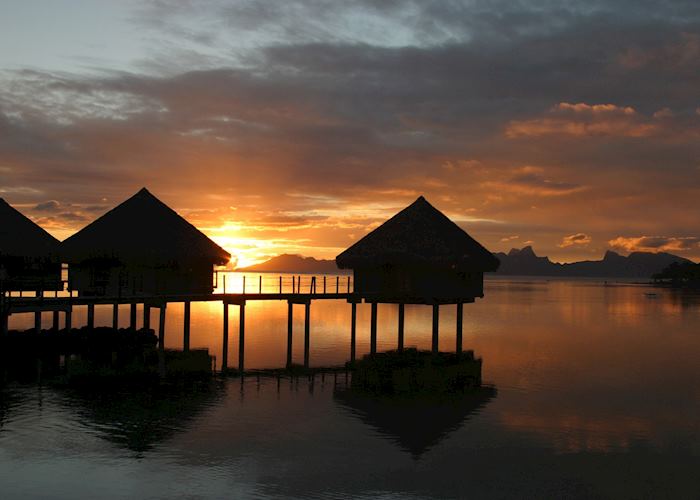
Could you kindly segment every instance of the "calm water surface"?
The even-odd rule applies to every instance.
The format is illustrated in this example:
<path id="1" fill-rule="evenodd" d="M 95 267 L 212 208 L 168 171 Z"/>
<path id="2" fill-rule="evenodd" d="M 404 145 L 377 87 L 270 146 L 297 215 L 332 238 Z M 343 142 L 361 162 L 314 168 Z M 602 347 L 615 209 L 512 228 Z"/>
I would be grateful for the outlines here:
<path id="1" fill-rule="evenodd" d="M 218 380 L 204 384 L 100 395 L 35 385 L 10 385 L 0 390 L 0 498 L 339 498 L 343 497 L 394 498 L 536 497 L 700 498 L 700 310 L 700 297 L 628 284 L 610 286 L 598 281 L 565 281 L 538 279 L 493 279 L 486 282 L 486 299 L 465 306 L 464 346 L 483 359 L 483 377 L 489 389 L 460 401 L 424 404 L 378 402 L 348 395 L 344 374 L 296 380 L 256 378 Z M 246 368 L 282 367 L 286 358 L 286 302 L 249 303 L 246 310 Z M 350 306 L 343 301 L 318 301 L 311 306 L 311 363 L 316 366 L 341 365 L 349 355 Z M 192 309 L 192 346 L 206 347 L 221 360 L 221 304 L 195 304 Z M 424 306 L 406 308 L 406 345 L 430 348 L 431 308 Z M 379 349 L 396 347 L 396 305 L 379 307 Z M 168 305 L 166 345 L 180 349 L 182 341 L 182 305 Z M 453 350 L 455 315 L 452 307 L 441 308 L 441 349 Z M 369 306 L 358 308 L 358 354 L 369 350 Z M 303 349 L 303 307 L 295 308 L 295 359 L 300 361 Z M 232 307 L 230 360 L 237 360 L 237 308 Z M 97 324 L 111 324 L 111 309 L 97 307 Z M 12 328 L 30 328 L 32 317 L 13 316 Z M 277 279 L 269 276 L 264 287 L 274 287 Z M 229 287 L 235 287 L 240 275 L 229 277 Z M 84 321 L 77 310 L 73 324 Z"/>

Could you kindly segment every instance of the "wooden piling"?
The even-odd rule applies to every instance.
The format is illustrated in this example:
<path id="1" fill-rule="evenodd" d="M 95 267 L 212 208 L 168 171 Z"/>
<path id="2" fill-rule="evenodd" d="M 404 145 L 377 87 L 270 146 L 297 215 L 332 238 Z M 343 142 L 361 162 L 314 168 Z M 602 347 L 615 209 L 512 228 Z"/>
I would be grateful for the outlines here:
<path id="1" fill-rule="evenodd" d="M 159 329 L 159 348 L 164 351 L 165 345 L 165 335 L 166 313 L 166 303 L 164 303 L 160 306 Z"/>
<path id="2" fill-rule="evenodd" d="M 461 303 L 457 303 L 456 329 L 456 351 L 458 354 L 462 352 L 463 343 L 462 339 L 463 335 L 463 303 L 459 302 Z"/>
<path id="3" fill-rule="evenodd" d="M 222 361 L 221 370 L 223 371 L 227 369 L 228 363 L 228 319 L 229 307 L 228 303 L 224 302 L 223 307 L 223 330 L 222 345 Z"/>
<path id="4" fill-rule="evenodd" d="M 304 349 L 304 367 L 309 368 L 310 328 L 310 300 L 305 303 L 305 312 Z"/>
<path id="5" fill-rule="evenodd" d="M 65 312 L 65 329 L 68 331 L 72 329 L 72 306 L 70 305 L 69 304 Z"/>
<path id="6" fill-rule="evenodd" d="M 191 304 L 188 300 L 184 304 L 184 314 L 183 337 L 183 350 L 187 353 L 190 349 L 190 334 L 191 312 Z"/>
<path id="7" fill-rule="evenodd" d="M 119 326 L 119 304 L 114 302 L 113 306 L 112 325 L 113 330 L 117 330 Z"/>
<path id="8" fill-rule="evenodd" d="M 135 330 L 137 325 L 136 312 L 137 304 L 135 303 L 131 303 L 130 306 L 130 328 Z"/>
<path id="9" fill-rule="evenodd" d="M 165 377 L 166 373 L 165 356 L 165 330 L 166 308 L 167 303 L 164 302 L 160 307 L 159 327 L 158 340 L 159 349 L 158 353 L 159 369 L 159 373 L 160 377 Z"/>
<path id="10" fill-rule="evenodd" d="M 352 301 L 351 306 L 351 337 L 350 360 L 352 362 L 354 362 L 356 357 L 356 334 L 357 312 L 357 303 Z"/>
<path id="11" fill-rule="evenodd" d="M 150 329 L 150 306 L 144 302 L 143 307 L 143 328 L 146 329 Z"/>
<path id="12" fill-rule="evenodd" d="M 370 341 L 370 354 L 376 354 L 377 346 L 377 303 L 372 301 L 371 306 L 371 318 Z"/>
<path id="13" fill-rule="evenodd" d="M 239 370 L 242 375 L 244 368 L 245 339 L 245 301 L 242 301 L 239 307 Z"/>
<path id="14" fill-rule="evenodd" d="M 41 329 L 41 312 L 37 310 L 34 314 L 34 329 L 36 334 L 40 333 Z"/>
<path id="15" fill-rule="evenodd" d="M 432 333 L 432 353 L 438 353 L 439 335 L 439 304 L 434 304 L 433 307 Z"/>
<path id="16" fill-rule="evenodd" d="M 402 352 L 404 348 L 404 330 L 405 308 L 405 303 L 399 303 L 398 308 L 398 351 Z"/>
<path id="17" fill-rule="evenodd" d="M 288 301 L 288 318 L 287 352 L 287 357 L 286 364 L 287 368 L 290 368 L 292 364 L 293 333 L 293 303 L 290 301 Z"/>
<path id="18" fill-rule="evenodd" d="M 58 332 L 59 330 L 59 312 L 58 310 L 54 310 L 52 314 L 52 329 L 54 333 Z"/>
<path id="19" fill-rule="evenodd" d="M 88 304 L 87 309 L 87 325 L 89 329 L 94 329 L 95 323 L 94 325 L 95 315 L 95 305 L 93 304 Z"/>

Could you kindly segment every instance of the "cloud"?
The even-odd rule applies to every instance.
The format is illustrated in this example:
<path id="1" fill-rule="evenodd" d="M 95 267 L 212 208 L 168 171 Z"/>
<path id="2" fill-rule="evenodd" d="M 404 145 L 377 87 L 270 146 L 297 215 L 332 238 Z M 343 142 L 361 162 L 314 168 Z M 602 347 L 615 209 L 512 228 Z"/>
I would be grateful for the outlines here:
<path id="1" fill-rule="evenodd" d="M 558 245 L 561 248 L 566 248 L 571 247 L 577 245 L 581 245 L 581 246 L 589 244 L 593 240 L 590 236 L 584 233 L 576 233 L 568 236 L 564 236 L 561 241 Z"/>
<path id="2" fill-rule="evenodd" d="M 607 242 L 610 247 L 628 252 L 642 251 L 651 252 L 682 252 L 700 249 L 700 237 L 689 236 L 677 237 L 655 236 L 625 237 L 620 236 Z"/>
<path id="3" fill-rule="evenodd" d="M 501 242 L 507 242 L 519 239 L 519 236 L 517 235 L 514 235 L 506 237 L 500 239 Z"/>
<path id="4" fill-rule="evenodd" d="M 60 203 L 55 200 L 49 200 L 49 201 L 38 203 L 34 208 L 35 211 L 46 212 L 56 212 L 60 210 Z"/>
<path id="5" fill-rule="evenodd" d="M 550 109 L 544 117 L 527 120 L 514 120 L 508 123 L 505 132 L 506 137 L 513 139 L 524 137 L 537 137 L 553 135 L 581 137 L 590 136 L 604 136 L 642 138 L 658 133 L 660 129 L 657 124 L 649 122 L 646 118 L 639 116 L 633 108 L 617 106 L 612 104 L 594 104 L 578 103 L 574 104 L 562 102 Z"/>

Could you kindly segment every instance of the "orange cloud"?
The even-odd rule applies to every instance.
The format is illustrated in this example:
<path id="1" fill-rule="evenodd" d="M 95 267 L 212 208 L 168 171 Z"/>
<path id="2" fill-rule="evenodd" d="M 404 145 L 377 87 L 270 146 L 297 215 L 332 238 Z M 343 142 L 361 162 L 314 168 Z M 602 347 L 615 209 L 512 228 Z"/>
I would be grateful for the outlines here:
<path id="1" fill-rule="evenodd" d="M 621 236 L 607 242 L 611 247 L 629 252 L 642 251 L 651 252 L 686 251 L 700 248 L 700 237 L 677 237 L 655 236 L 623 237 Z"/>
<path id="2" fill-rule="evenodd" d="M 630 107 L 623 107 L 612 104 L 594 104 L 561 102 L 550 109 L 544 117 L 527 120 L 511 120 L 506 127 L 505 134 L 507 138 L 534 137 L 557 135 L 581 137 L 588 136 L 636 137 L 644 137 L 652 135 L 659 131 L 659 125 L 650 122 Z"/>
<path id="3" fill-rule="evenodd" d="M 576 233 L 568 236 L 564 236 L 560 244 L 557 245 L 561 248 L 565 248 L 570 247 L 577 245 L 586 245 L 592 241 L 591 237 L 584 233 Z"/>

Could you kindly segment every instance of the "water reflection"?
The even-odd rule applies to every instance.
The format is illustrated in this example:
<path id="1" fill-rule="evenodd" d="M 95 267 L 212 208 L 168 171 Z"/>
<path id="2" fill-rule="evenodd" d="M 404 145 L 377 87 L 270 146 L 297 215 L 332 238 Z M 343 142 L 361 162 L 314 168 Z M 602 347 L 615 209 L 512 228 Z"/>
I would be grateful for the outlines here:
<path id="1" fill-rule="evenodd" d="M 439 398 L 374 396 L 351 390 L 338 390 L 334 392 L 334 399 L 336 403 L 347 410 L 366 425 L 373 428 L 381 434 L 417 459 L 452 433 L 464 426 L 471 416 L 481 411 L 497 393 L 495 387 L 485 386 L 472 389 L 466 394 L 444 396 Z"/>
<path id="2" fill-rule="evenodd" d="M 63 402 L 76 413 L 81 424 L 96 431 L 99 436 L 112 443 L 132 451 L 140 456 L 177 434 L 186 431 L 203 411 L 219 402 L 225 394 L 223 382 L 215 379 L 164 384 L 152 384 L 146 387 L 112 388 L 108 391 L 96 389 L 73 389 L 65 391 Z"/>

